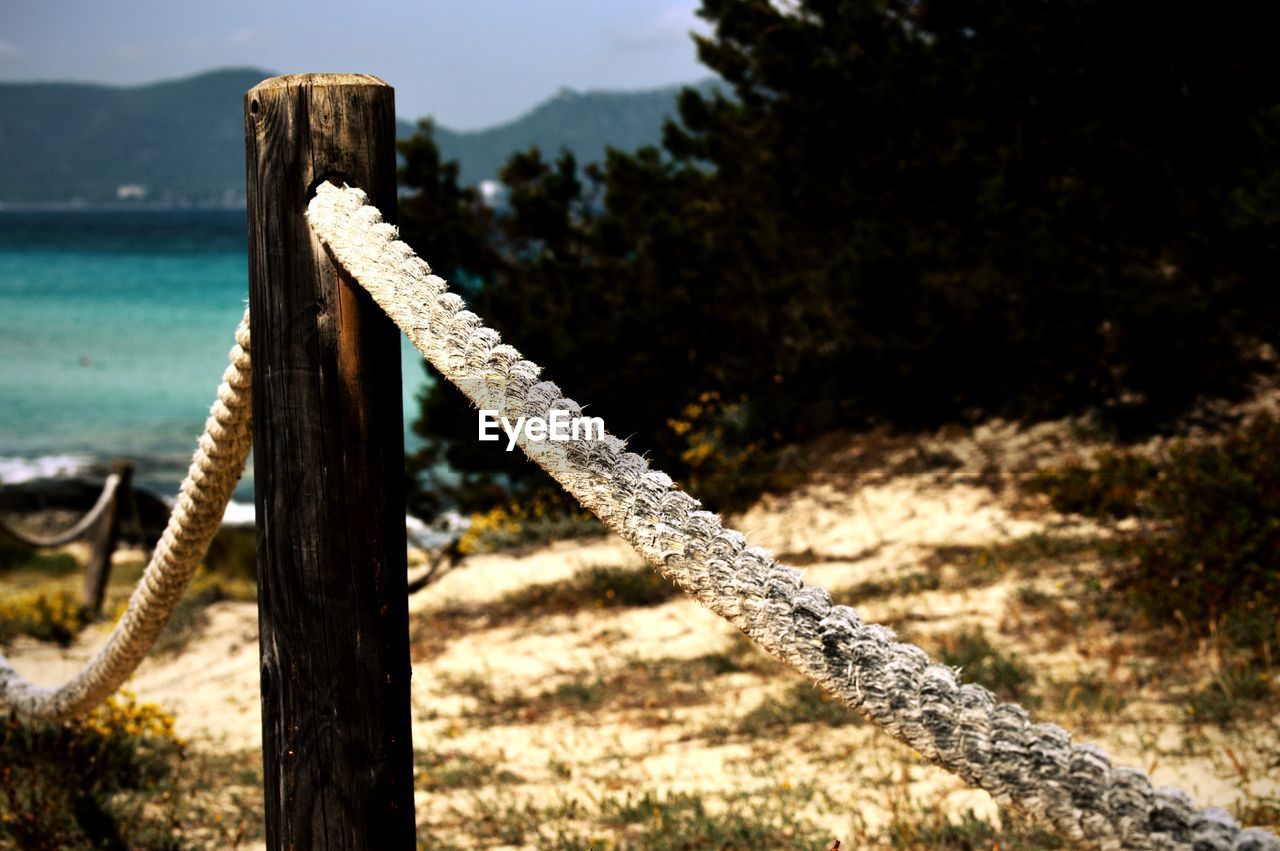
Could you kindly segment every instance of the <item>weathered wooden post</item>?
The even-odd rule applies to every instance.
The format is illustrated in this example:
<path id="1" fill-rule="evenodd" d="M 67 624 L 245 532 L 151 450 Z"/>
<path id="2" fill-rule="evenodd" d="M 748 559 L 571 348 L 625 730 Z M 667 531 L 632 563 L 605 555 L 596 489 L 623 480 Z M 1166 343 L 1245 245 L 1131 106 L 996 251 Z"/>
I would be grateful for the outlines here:
<path id="1" fill-rule="evenodd" d="M 366 295 L 342 275 L 310 232 L 304 213 L 315 184 L 337 178 L 363 189 L 390 221 L 396 209 L 393 89 L 375 77 L 360 75 L 302 75 L 270 78 L 245 94 L 250 286 L 253 345 L 254 460 L 258 540 L 261 673 L 267 848 L 397 849 L 414 847 L 410 713 L 403 438 L 398 331 Z"/>
<path id="2" fill-rule="evenodd" d="M 97 617 L 101 612 L 106 586 L 109 580 L 114 552 L 118 544 L 121 515 L 125 504 L 131 497 L 130 490 L 134 467 L 129 461 L 115 460 L 112 466 L 112 473 L 120 477 L 118 482 L 93 535 L 91 554 L 85 572 L 83 589 L 85 609 L 91 617 Z"/>

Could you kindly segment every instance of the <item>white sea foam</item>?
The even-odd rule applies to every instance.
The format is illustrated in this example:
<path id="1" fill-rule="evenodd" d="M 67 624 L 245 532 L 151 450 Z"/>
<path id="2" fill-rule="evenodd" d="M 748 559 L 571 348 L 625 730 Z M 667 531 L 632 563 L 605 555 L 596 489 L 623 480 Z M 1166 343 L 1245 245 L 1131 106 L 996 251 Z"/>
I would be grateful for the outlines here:
<path id="1" fill-rule="evenodd" d="M 32 458 L 10 457 L 0 457 L 0 483 L 11 484 L 26 482 L 39 479 L 75 476 L 91 465 L 92 459 L 83 456 L 69 455 L 51 455 Z"/>
<path id="2" fill-rule="evenodd" d="M 256 519 L 256 512 L 254 503 L 248 503 L 232 500 L 228 502 L 224 513 L 222 523 L 229 526 L 254 526 Z"/>

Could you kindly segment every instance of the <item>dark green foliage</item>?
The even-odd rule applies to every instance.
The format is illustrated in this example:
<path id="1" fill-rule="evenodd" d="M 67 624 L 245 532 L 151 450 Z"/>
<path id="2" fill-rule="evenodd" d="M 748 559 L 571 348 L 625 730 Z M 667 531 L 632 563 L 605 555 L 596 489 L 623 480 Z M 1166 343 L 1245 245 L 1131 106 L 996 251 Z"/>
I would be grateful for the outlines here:
<path id="1" fill-rule="evenodd" d="M 608 146 L 627 150 L 660 143 L 664 121 L 675 110 L 679 87 L 668 87 L 641 91 L 616 92 L 604 91 L 580 92 L 564 89 L 511 122 L 478 131 L 454 131 L 443 128 L 436 130 L 436 138 L 444 155 L 459 162 L 459 180 L 468 185 L 497 177 L 512 152 L 525 149 L 534 144 L 547 151 L 571 150 L 584 163 L 602 159 Z M 700 86 L 700 90 L 709 90 L 713 84 L 709 81 Z"/>
<path id="2" fill-rule="evenodd" d="M 1263 415 L 1212 443 L 1179 442 L 1155 462 L 1123 453 L 1106 454 L 1097 466 L 1075 466 L 1041 475 L 1036 486 L 1048 492 L 1055 505 L 1102 516 L 1135 515 L 1151 519 L 1144 528 L 1121 536 L 1120 551 L 1130 557 L 1117 568 L 1113 588 L 1155 624 L 1179 626 L 1198 636 L 1214 632 L 1241 647 L 1260 649 L 1280 642 L 1277 630 L 1280 619 L 1280 420 Z"/>
<path id="3" fill-rule="evenodd" d="M 4 535 L 0 535 L 0 571 L 7 571 L 15 567 L 24 565 L 31 559 L 33 551 L 29 548 L 14 542 Z"/>
<path id="4" fill-rule="evenodd" d="M 78 571 L 79 566 L 74 557 L 65 553 L 45 553 L 15 542 L 0 534 L 0 573 L 20 569 L 33 574 L 37 573 L 50 576 L 57 576 Z"/>
<path id="5" fill-rule="evenodd" d="M 92 203 L 113 202 L 120 184 L 142 184 L 149 188 L 149 201 L 219 203 L 244 198 L 243 96 L 247 89 L 273 75 L 270 71 L 250 68 L 216 71 L 157 84 L 122 88 L 80 83 L 0 82 L 0 161 L 6 163 L 0 201 L 23 203 L 68 202 L 77 197 Z M 571 149 L 584 161 L 600 161 L 609 145 L 629 149 L 660 142 L 664 119 L 675 110 L 678 91 L 673 87 L 631 92 L 560 92 L 511 122 L 482 130 L 459 132 L 439 127 L 436 138 L 448 158 L 459 160 L 461 178 L 469 184 L 495 176 L 511 152 L 536 144 L 547 150 Z M 413 124 L 397 121 L 397 137 L 412 135 Z"/>
<path id="6" fill-rule="evenodd" d="M 606 607 L 621 606 L 651 606 L 660 604 L 680 594 L 679 589 L 651 568 L 646 566 L 639 569 L 632 569 L 608 567 L 594 567 L 578 575 L 577 585 L 599 602 L 598 605 Z"/>
<path id="7" fill-rule="evenodd" d="M 1044 703 L 1064 712 L 1082 712 L 1114 719 L 1124 708 L 1132 694 L 1132 684 L 1115 682 L 1098 672 L 1093 671 L 1082 673 L 1067 679 L 1046 684 Z"/>
<path id="8" fill-rule="evenodd" d="M 1149 459 L 1133 453 L 1121 451 L 1109 451 L 1101 454 L 1094 465 L 1071 466 L 1038 472 L 1029 484 L 1030 491 L 1048 494 L 1054 508 L 1060 512 L 1115 519 L 1140 515 L 1142 508 L 1142 495 L 1151 485 L 1157 473 L 1156 465 Z"/>
<path id="9" fill-rule="evenodd" d="M 87 621 L 80 599 L 56 579 L 81 573 L 82 568 L 73 556 L 64 552 L 43 552 L 12 541 L 0 534 L 0 572 L 10 590 L 0 597 L 0 646 L 20 635 L 27 635 L 39 640 L 55 642 L 63 646 L 68 645 Z"/>
<path id="10" fill-rule="evenodd" d="M 1057 596 L 1049 593 L 1030 585 L 1021 585 L 1016 592 L 1018 601 L 1027 608 L 1040 609 L 1052 607 L 1057 601 Z"/>
<path id="11" fill-rule="evenodd" d="M 27 849 L 167 849 L 183 847 L 175 833 L 177 799 L 172 795 L 175 766 L 182 757 L 182 745 L 172 737 L 171 719 L 130 701 L 95 710 L 88 718 L 60 724 L 28 724 L 7 717 L 0 724 L 0 838 Z"/>
<path id="12" fill-rule="evenodd" d="M 432 234 L 405 220 L 405 233 L 446 277 L 462 282 L 477 311 L 580 401 L 717 508 L 739 503 L 770 483 L 770 448 L 836 427 L 884 419 L 915 425 L 993 412 L 1032 417 L 1096 406 L 1126 429 L 1154 424 L 1204 393 L 1230 393 L 1259 363 L 1260 343 L 1280 340 L 1280 301 L 1270 283 L 1278 256 L 1280 64 L 1262 6 L 1217 13 L 1148 1 L 1119 8 L 1078 0 L 1035 4 L 801 0 L 792 12 L 766 0 L 705 0 L 701 13 L 714 31 L 697 42 L 701 59 L 727 83 L 723 92 L 687 91 L 659 149 L 611 154 L 603 166 L 579 173 L 572 158 L 520 153 L 502 170 L 511 206 L 496 218 L 410 165 L 402 180 L 445 219 L 482 220 L 467 233 L 486 233 L 493 252 L 469 264 L 437 253 Z M 428 391 L 418 429 L 432 444 L 430 461 L 446 459 L 464 475 L 460 496 L 478 503 L 545 480 L 496 445 L 476 443 L 474 414 L 443 383 Z"/>
<path id="13" fill-rule="evenodd" d="M 1118 583 L 1157 623 L 1188 622 L 1197 634 L 1214 630 L 1241 645 L 1255 647 L 1280 644 L 1277 626 L 1280 621 L 1280 421 L 1265 416 L 1216 444 L 1203 446 L 1180 444 L 1173 448 L 1148 496 L 1151 511 L 1163 521 L 1153 529 L 1132 536 L 1136 565 Z"/>

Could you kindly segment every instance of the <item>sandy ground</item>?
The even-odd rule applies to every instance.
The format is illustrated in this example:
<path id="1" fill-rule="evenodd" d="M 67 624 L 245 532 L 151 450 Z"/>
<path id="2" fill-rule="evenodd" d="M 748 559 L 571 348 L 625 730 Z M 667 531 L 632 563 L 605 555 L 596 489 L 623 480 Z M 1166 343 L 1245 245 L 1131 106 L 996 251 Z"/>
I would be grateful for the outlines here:
<path id="1" fill-rule="evenodd" d="M 833 726 L 800 723 L 760 738 L 705 736 L 713 726 L 730 729 L 764 700 L 785 694 L 800 678 L 787 672 L 734 673 L 717 679 L 709 697 L 680 706 L 613 707 L 608 701 L 597 711 L 552 710 L 527 719 L 477 722 L 476 683 L 504 692 L 538 695 L 563 684 L 616 675 L 642 660 L 691 659 L 734 646 L 736 630 L 684 597 L 654 607 L 584 610 L 434 637 L 421 634 L 430 613 L 445 606 L 488 601 L 530 584 L 562 581 L 591 566 L 638 566 L 638 558 L 618 539 L 562 542 L 517 555 L 477 555 L 410 600 L 415 627 L 414 734 L 416 747 L 471 755 L 513 774 L 502 787 L 418 792 L 418 821 L 441 821 L 490 794 L 548 805 L 567 797 L 595 800 L 619 790 L 711 792 L 787 789 L 818 780 L 825 793 L 804 803 L 808 815 L 853 846 L 904 806 L 995 814 L 991 798 L 931 766 L 867 723 Z M 1096 528 L 1029 503 L 1009 486 L 1020 472 L 1088 450 L 1061 423 L 1025 430 L 996 423 L 975 430 L 907 438 L 859 438 L 822 447 L 825 473 L 785 496 L 770 496 L 732 522 L 755 544 L 768 547 L 806 569 L 806 581 L 836 589 L 909 575 L 936 561 L 937 547 L 984 546 L 1046 532 L 1065 537 L 1094 535 Z M 1106 748 L 1116 761 L 1147 769 L 1156 783 L 1182 786 L 1200 804 L 1239 809 L 1280 796 L 1280 704 L 1274 700 L 1253 722 L 1232 728 L 1187 723 L 1183 706 L 1131 673 L 1162 662 L 1137 642 L 1097 624 L 1054 638 L 1016 600 L 1019 587 L 1059 590 L 1091 570 L 1089 563 L 1052 564 L 1031 576 L 1015 571 L 982 583 L 966 583 L 961 564 L 941 588 L 876 596 L 861 605 L 866 616 L 899 624 L 928 649 L 930 638 L 978 627 L 999 647 L 1024 659 L 1042 684 L 1060 684 L 1059 697 L 1075 682 L 1099 677 L 1116 698 L 1102 710 L 1046 701 L 1033 715 L 1058 722 Z M 140 697 L 174 711 L 179 732 L 198 748 L 227 753 L 260 749 L 256 607 L 242 602 L 212 605 L 206 629 L 181 655 L 149 658 L 128 685 Z M 64 679 L 98 645 L 105 630 L 94 628 L 67 650 L 21 640 L 9 652 L 18 668 L 40 683 Z M 1213 667 L 1210 651 L 1184 664 Z"/>

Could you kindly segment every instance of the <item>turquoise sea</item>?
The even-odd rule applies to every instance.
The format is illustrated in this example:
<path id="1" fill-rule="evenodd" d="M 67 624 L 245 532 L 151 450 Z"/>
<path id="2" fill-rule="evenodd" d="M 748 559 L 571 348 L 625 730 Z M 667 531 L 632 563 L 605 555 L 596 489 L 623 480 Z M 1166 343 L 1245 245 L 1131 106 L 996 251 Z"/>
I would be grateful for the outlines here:
<path id="1" fill-rule="evenodd" d="M 246 227 L 244 210 L 142 209 L 30 211 L 0 210 L 0 483 L 51 474 L 99 476 L 112 457 L 127 457 L 137 464 L 139 483 L 163 496 L 175 495 L 213 397 L 247 299 Z M 406 420 L 413 416 L 415 394 L 426 379 L 419 355 L 403 343 Z M 236 493 L 237 502 L 252 503 L 251 470 Z"/>

